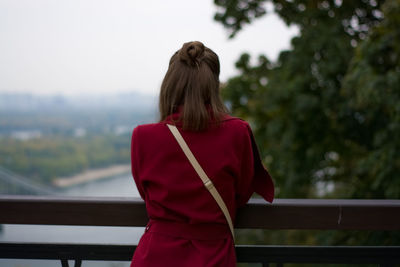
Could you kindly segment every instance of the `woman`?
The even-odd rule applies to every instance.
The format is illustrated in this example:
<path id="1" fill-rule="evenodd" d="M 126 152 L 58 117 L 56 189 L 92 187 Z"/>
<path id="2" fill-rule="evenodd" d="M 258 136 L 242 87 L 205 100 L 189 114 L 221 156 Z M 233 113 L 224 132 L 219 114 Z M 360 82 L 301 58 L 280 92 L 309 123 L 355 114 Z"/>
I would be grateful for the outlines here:
<path id="1" fill-rule="evenodd" d="M 237 208 L 246 204 L 254 191 L 268 201 L 273 202 L 274 188 L 271 178 L 263 166 L 249 125 L 244 121 L 229 115 L 219 95 L 219 79 L 220 67 L 218 57 L 215 53 L 200 42 L 189 42 L 173 55 L 169 63 L 169 67 L 161 86 L 159 105 L 161 120 L 157 123 L 137 126 L 133 131 L 131 153 L 132 173 L 139 192 L 145 203 L 150 220 L 134 254 L 131 265 L 135 267 L 164 266 L 184 267 L 209 266 L 236 266 L 234 243 L 227 219 L 217 202 L 207 189 L 167 125 L 175 125 L 194 156 L 219 193 L 234 222 Z"/>

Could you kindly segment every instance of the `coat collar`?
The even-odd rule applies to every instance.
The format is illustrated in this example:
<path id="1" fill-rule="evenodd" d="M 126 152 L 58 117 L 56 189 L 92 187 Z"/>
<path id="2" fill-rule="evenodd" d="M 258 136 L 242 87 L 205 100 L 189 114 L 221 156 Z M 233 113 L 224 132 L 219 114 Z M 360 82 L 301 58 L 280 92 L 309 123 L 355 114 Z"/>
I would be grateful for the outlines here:
<path id="1" fill-rule="evenodd" d="M 183 106 L 179 106 L 176 112 L 166 117 L 162 122 L 166 124 L 172 124 L 176 126 L 181 127 L 182 125 L 182 120 L 181 115 L 183 110 Z M 221 120 L 221 122 L 234 119 L 236 118 L 228 114 L 225 114 Z M 212 118 L 209 122 L 209 124 L 211 124 L 215 123 L 215 122 Z"/>

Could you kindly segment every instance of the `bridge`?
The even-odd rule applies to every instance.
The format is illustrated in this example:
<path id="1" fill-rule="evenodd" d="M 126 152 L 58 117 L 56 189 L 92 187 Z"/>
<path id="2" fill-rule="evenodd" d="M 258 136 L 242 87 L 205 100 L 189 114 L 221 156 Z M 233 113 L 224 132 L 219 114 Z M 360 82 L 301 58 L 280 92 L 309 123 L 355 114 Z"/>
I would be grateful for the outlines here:
<path id="1" fill-rule="evenodd" d="M 35 182 L 28 178 L 19 175 L 1 166 L 0 167 L 0 194 L 3 193 L 14 195 L 18 194 L 19 195 L 53 195 L 57 194 L 57 191 L 50 187 Z"/>

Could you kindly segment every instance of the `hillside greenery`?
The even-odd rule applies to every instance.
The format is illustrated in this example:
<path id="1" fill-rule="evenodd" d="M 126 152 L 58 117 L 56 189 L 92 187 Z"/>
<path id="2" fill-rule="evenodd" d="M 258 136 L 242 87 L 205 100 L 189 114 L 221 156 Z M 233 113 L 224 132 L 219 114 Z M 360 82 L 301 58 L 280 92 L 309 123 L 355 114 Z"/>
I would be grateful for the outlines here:
<path id="1" fill-rule="evenodd" d="M 9 138 L 0 139 L 0 166 L 10 170 L 18 174 L 43 184 L 51 184 L 52 179 L 60 177 L 73 175 L 89 169 L 100 168 L 115 164 L 130 163 L 130 135 L 110 135 L 87 135 L 83 137 L 54 136 L 43 138 L 35 138 L 27 140 L 20 140 Z"/>

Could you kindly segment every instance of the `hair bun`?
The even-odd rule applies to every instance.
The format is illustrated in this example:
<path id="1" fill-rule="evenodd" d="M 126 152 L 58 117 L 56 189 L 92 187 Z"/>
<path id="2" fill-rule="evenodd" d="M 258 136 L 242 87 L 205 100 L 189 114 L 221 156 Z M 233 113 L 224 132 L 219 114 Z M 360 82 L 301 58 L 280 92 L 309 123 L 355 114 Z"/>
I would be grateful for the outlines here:
<path id="1" fill-rule="evenodd" d="M 192 41 L 194 42 L 189 42 L 185 43 L 179 51 L 178 53 L 180 60 L 184 62 L 190 66 L 193 66 L 198 65 L 204 53 L 205 48 L 204 44 L 198 41 Z"/>

